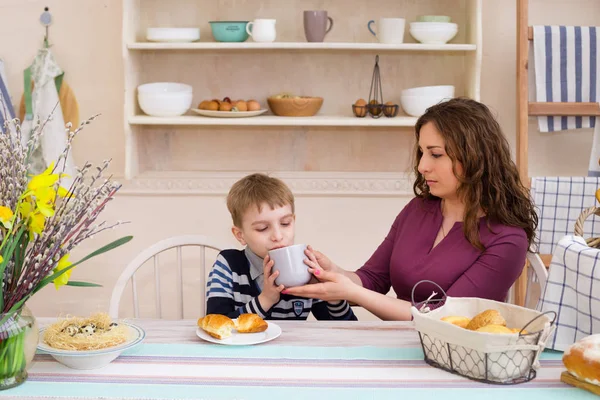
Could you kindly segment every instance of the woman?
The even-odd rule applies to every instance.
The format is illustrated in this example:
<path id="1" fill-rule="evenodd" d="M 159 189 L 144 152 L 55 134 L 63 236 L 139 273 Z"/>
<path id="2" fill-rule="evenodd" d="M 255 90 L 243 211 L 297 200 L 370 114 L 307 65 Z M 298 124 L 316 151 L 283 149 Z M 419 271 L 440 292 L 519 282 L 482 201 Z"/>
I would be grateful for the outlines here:
<path id="1" fill-rule="evenodd" d="M 433 280 L 451 297 L 477 297 L 504 301 L 509 289 L 520 274 L 525 263 L 526 252 L 534 240 L 534 233 L 537 226 L 537 216 L 527 190 L 522 184 L 516 166 L 511 159 L 509 145 L 492 113 L 485 105 L 470 99 L 458 98 L 431 107 L 417 122 L 414 170 L 417 176 L 413 188 L 416 197 L 400 212 L 385 239 L 364 266 L 355 272 L 346 271 L 333 263 L 325 255 L 309 248 L 306 262 L 319 282 L 299 287 L 286 289 L 284 293 L 330 301 L 343 299 L 358 304 L 384 320 L 410 320 L 411 294 L 414 285 L 421 280 Z M 415 302 L 423 301 L 431 295 L 433 287 L 429 285 L 418 285 L 415 294 Z M 398 297 L 386 296 L 391 287 Z"/>

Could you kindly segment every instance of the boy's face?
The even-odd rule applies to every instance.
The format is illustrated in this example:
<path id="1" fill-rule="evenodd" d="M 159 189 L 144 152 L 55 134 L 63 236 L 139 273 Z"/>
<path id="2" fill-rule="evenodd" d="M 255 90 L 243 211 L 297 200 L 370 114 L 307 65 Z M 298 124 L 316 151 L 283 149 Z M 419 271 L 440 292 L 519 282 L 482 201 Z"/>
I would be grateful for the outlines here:
<path id="1" fill-rule="evenodd" d="M 242 227 L 233 226 L 232 231 L 237 240 L 243 245 L 247 245 L 258 257 L 264 258 L 270 250 L 291 245 L 294 243 L 295 228 L 295 216 L 292 212 L 291 205 L 271 209 L 268 204 L 263 203 L 259 210 L 254 206 L 249 208 L 244 214 L 242 220 Z"/>

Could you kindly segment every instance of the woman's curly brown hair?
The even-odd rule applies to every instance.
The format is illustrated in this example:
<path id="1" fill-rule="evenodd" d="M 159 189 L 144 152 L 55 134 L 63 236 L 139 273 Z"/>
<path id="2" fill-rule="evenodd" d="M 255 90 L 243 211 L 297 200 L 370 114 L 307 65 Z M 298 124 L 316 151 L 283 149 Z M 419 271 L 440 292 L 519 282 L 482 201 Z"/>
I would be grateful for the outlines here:
<path id="1" fill-rule="evenodd" d="M 479 249 L 483 249 L 479 236 L 479 208 L 487 214 L 488 222 L 492 221 L 509 226 L 521 227 L 525 230 L 530 246 L 534 243 L 538 217 L 527 188 L 522 184 L 517 167 L 511 158 L 509 145 L 498 123 L 487 106 L 474 100 L 463 98 L 455 98 L 431 107 L 418 120 L 416 126 L 416 140 L 414 171 L 417 176 L 412 188 L 416 196 L 423 198 L 436 198 L 430 193 L 424 177 L 418 173 L 418 166 L 423 154 L 419 147 L 418 142 L 421 128 L 428 123 L 433 123 L 445 141 L 445 151 L 452 160 L 454 173 L 459 181 L 457 193 L 465 202 L 464 233 L 469 242 Z M 463 176 L 457 175 L 457 163 L 462 164 Z"/>

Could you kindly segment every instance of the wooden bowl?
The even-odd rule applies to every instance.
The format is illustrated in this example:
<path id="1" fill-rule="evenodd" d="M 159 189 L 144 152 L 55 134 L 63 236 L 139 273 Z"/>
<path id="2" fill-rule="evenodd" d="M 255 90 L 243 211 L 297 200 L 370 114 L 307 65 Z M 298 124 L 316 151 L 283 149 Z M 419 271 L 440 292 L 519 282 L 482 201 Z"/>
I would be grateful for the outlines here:
<path id="1" fill-rule="evenodd" d="M 279 98 L 269 97 L 267 100 L 269 107 L 274 114 L 279 116 L 302 117 L 314 116 L 320 109 L 324 100 L 322 97 L 311 97 L 289 98 Z"/>

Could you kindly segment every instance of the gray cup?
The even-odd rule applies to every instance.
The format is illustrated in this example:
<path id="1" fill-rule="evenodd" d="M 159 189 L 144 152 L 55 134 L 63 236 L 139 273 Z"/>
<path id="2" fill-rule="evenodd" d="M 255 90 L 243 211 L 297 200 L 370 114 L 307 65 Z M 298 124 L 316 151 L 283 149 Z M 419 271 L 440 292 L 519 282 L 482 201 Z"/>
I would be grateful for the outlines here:
<path id="1" fill-rule="evenodd" d="M 274 262 L 272 272 L 279 271 L 279 275 L 274 282 L 278 285 L 283 285 L 287 287 L 301 286 L 306 284 L 310 281 L 312 274 L 308 271 L 308 267 L 303 260 L 307 258 L 304 252 L 307 246 L 303 244 L 299 244 L 268 251 L 270 257 Z"/>
<path id="2" fill-rule="evenodd" d="M 327 11 L 320 10 L 318 11 L 304 11 L 304 30 L 306 38 L 308 42 L 323 42 L 325 35 L 333 28 L 333 19 L 327 15 Z M 329 20 L 329 26 L 327 29 L 327 23 Z"/>

